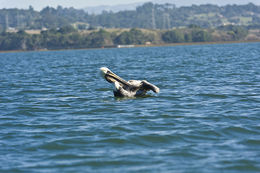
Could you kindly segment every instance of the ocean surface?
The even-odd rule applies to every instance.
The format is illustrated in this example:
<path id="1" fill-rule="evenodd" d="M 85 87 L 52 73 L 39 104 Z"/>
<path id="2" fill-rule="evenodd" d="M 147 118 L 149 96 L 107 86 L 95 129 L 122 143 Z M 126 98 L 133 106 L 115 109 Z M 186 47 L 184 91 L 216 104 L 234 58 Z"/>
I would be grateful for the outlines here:
<path id="1" fill-rule="evenodd" d="M 81 172 L 184 172 L 235 172 L 260 172 L 260 43 L 240 43 L 233 44 L 197 45 L 166 47 L 155 47 L 85 50 L 48 51 L 42 52 L 0 53 L 0 172 L 16 173 Z M 144 79 L 158 86 L 161 90 L 159 94 L 150 92 L 146 97 L 127 99 L 118 99 L 113 96 L 113 86 L 104 80 L 100 75 L 99 68 L 105 66 L 126 80 L 135 79 Z"/>

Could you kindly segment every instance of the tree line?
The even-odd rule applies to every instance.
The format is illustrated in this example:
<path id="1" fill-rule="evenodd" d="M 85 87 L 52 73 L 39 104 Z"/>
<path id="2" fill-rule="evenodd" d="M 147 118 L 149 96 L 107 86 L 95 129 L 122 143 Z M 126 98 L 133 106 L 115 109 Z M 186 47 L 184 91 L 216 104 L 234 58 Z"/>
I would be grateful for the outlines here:
<path id="1" fill-rule="evenodd" d="M 159 30 L 147 30 L 134 28 L 121 31 L 112 31 L 103 29 L 88 31 L 90 32 L 83 32 L 76 29 L 70 25 L 57 29 L 52 29 L 43 31 L 39 34 L 29 34 L 22 30 L 15 32 L 2 32 L 0 35 L 0 50 L 35 50 L 46 49 L 50 50 L 55 49 L 69 49 L 92 48 L 111 47 L 115 47 L 118 45 L 132 45 L 155 44 L 178 43 L 198 42 L 221 41 L 243 40 L 248 35 L 248 31 L 245 27 L 231 25 L 219 27 L 218 29 L 204 29 L 195 25 L 191 25 L 187 28 L 166 30 L 165 31 Z M 215 36 L 217 32 L 219 36 Z"/>
<path id="2" fill-rule="evenodd" d="M 24 29 L 60 28 L 74 23 L 82 23 L 89 26 L 109 28 L 135 28 L 158 29 L 169 29 L 175 27 L 179 27 L 188 26 L 195 23 L 204 28 L 217 27 L 225 24 L 242 25 L 253 25 L 260 24 L 260 7 L 251 3 L 244 5 L 231 5 L 221 6 L 206 4 L 208 5 L 194 5 L 187 7 L 177 7 L 173 4 L 160 4 L 146 3 L 133 10 L 129 10 L 117 12 L 105 11 L 101 14 L 96 15 L 87 13 L 86 11 L 72 8 L 65 8 L 58 6 L 57 8 L 47 7 L 38 12 L 31 7 L 28 9 L 0 9 L 0 31 L 5 30 L 9 28 Z M 85 27 L 79 26 L 79 29 Z"/>

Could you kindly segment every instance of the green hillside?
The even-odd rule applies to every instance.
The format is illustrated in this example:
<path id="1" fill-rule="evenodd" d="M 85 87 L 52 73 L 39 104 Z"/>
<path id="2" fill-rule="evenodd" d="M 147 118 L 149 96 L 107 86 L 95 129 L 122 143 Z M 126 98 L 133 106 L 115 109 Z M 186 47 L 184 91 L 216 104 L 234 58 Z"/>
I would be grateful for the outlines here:
<path id="1" fill-rule="evenodd" d="M 194 5 L 187 7 L 177 7 L 173 4 L 166 4 L 162 5 L 150 3 L 146 3 L 141 6 L 137 7 L 136 10 L 128 11 L 123 11 L 115 13 L 105 11 L 99 15 L 89 14 L 85 11 L 72 8 L 62 8 L 61 6 L 54 8 L 47 7 L 39 11 L 35 11 L 31 6 L 28 10 L 10 9 L 0 9 L 0 31 L 6 29 L 44 29 L 57 28 L 71 24 L 80 23 L 77 27 L 80 29 L 85 29 L 89 27 L 118 28 L 135 28 L 158 29 L 169 29 L 177 27 L 186 27 L 192 24 L 195 24 L 204 28 L 214 28 L 219 26 L 231 24 L 234 25 L 260 25 L 260 7 L 251 3 L 246 5 L 229 5 L 223 6 L 209 5 L 199 5 L 201 6 Z"/>

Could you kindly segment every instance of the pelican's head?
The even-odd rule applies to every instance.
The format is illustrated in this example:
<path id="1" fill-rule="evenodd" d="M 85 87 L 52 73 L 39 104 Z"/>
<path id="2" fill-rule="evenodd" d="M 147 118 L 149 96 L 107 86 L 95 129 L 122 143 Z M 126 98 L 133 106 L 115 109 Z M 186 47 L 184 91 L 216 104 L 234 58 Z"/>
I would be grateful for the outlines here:
<path id="1" fill-rule="evenodd" d="M 109 83 L 115 83 L 117 80 L 117 82 L 122 83 L 128 85 L 128 83 L 123 79 L 118 76 L 106 67 L 102 67 L 100 68 L 101 74 Z"/>
<path id="2" fill-rule="evenodd" d="M 101 74 L 105 79 L 105 75 L 109 72 L 107 71 L 111 71 L 106 67 L 101 67 L 100 70 L 101 72 Z"/>
<path id="3" fill-rule="evenodd" d="M 106 67 L 102 67 L 100 68 L 101 72 L 101 75 L 110 83 L 114 83 L 115 81 L 119 81 L 122 79 L 120 77 L 115 74 L 110 70 Z"/>

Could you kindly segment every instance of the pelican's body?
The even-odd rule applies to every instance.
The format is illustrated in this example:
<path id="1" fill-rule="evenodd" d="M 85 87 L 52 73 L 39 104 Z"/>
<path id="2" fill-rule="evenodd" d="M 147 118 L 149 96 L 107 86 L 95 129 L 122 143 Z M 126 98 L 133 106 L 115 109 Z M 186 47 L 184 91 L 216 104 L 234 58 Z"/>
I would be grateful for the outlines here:
<path id="1" fill-rule="evenodd" d="M 115 74 L 112 71 L 105 67 L 100 68 L 100 69 L 104 78 L 110 83 L 114 83 L 115 88 L 114 91 L 114 96 L 117 97 L 132 97 L 143 96 L 145 95 L 147 91 L 151 90 L 156 93 L 159 93 L 160 89 L 156 86 L 150 83 L 145 80 L 132 80 L 126 81 Z"/>

